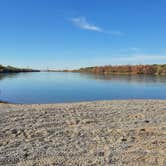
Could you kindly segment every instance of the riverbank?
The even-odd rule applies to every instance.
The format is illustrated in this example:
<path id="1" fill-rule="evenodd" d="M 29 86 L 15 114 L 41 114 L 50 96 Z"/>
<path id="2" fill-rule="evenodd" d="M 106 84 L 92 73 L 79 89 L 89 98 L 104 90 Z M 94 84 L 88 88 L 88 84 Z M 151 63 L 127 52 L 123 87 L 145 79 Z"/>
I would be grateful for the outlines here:
<path id="1" fill-rule="evenodd" d="M 166 100 L 125 100 L 123 101 L 105 101 L 89 102 L 62 104 L 21 105 L 5 104 L 0 104 L 0 165 L 18 165 L 22 166 L 43 165 L 70 166 L 77 165 L 84 166 L 131 165 L 166 165 Z"/>
<path id="2" fill-rule="evenodd" d="M 40 72 L 40 70 L 33 69 L 27 68 L 19 68 L 11 66 L 6 66 L 0 65 L 0 74 L 3 73 L 13 73 L 28 72 Z"/>
<path id="3" fill-rule="evenodd" d="M 79 70 L 69 70 L 69 72 L 72 71 L 71 72 L 88 73 L 96 74 L 113 75 L 162 75 L 166 76 L 166 64 L 156 64 L 152 65 L 122 65 L 110 66 L 112 65 L 100 66 L 88 67 L 77 69 Z"/>

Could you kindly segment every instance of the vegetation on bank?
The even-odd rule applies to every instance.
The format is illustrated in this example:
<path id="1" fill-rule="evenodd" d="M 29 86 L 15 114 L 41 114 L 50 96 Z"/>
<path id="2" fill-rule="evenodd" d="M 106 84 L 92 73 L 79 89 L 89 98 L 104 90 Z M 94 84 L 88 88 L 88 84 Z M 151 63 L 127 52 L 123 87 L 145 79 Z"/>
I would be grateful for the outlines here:
<path id="1" fill-rule="evenodd" d="M 113 66 L 109 65 L 105 66 L 99 66 L 91 67 L 81 68 L 77 70 L 72 70 L 72 72 L 82 72 L 86 73 L 103 74 L 134 74 L 132 75 L 137 74 L 154 75 L 166 75 L 166 64 L 161 65 L 155 64 L 153 65 L 121 65 Z"/>
<path id="2" fill-rule="evenodd" d="M 0 73 L 13 73 L 26 72 L 39 72 L 40 70 L 29 69 L 25 68 L 18 68 L 11 66 L 6 66 L 0 65 Z"/>

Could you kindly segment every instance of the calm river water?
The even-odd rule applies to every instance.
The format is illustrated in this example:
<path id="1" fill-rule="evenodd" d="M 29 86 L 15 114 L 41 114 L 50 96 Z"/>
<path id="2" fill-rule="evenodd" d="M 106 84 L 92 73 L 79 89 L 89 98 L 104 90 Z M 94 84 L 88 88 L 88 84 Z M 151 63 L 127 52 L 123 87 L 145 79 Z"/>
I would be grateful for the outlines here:
<path id="1" fill-rule="evenodd" d="M 71 102 L 86 101 L 101 100 L 124 99 L 166 99 L 166 76 L 109 76 L 99 75 L 85 74 L 75 73 L 41 72 L 36 73 L 29 73 L 7 74 L 0 74 L 0 100 L 15 103 L 48 103 Z"/>

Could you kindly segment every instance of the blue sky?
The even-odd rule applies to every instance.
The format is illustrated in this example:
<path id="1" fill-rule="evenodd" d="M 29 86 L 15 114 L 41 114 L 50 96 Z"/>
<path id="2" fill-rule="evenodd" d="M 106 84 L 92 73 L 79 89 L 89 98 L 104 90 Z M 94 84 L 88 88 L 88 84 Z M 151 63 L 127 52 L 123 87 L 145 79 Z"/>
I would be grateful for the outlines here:
<path id="1" fill-rule="evenodd" d="M 85 66 L 112 64 L 141 64 L 166 63 L 166 9 L 166 0 L 0 0 L 0 54 L 1 64 L 8 65 L 12 65 L 21 67 L 46 68 L 77 68 Z"/>

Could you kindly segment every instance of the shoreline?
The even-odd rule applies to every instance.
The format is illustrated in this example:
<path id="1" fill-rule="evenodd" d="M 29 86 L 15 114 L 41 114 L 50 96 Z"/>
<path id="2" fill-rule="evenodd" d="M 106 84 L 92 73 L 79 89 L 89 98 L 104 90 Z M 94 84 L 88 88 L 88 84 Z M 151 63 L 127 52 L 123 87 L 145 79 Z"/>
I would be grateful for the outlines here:
<path id="1" fill-rule="evenodd" d="M 9 102 L 0 100 L 0 104 L 12 104 Z"/>
<path id="2" fill-rule="evenodd" d="M 135 99 L 136 98 L 132 99 L 112 99 L 96 100 L 87 100 L 79 101 L 63 102 L 59 102 L 43 103 L 15 103 L 13 102 L 0 100 L 0 104 L 16 105 L 17 107 L 18 105 L 22 106 L 20 105 L 24 106 L 37 105 L 35 106 L 42 105 L 56 105 L 54 106 L 58 105 L 79 104 L 94 103 L 98 102 L 96 103 L 103 102 L 120 102 L 127 101 L 125 102 L 130 101 L 166 101 L 166 99 L 157 99 L 151 98 L 153 99 L 149 98 L 147 99 L 141 98 Z"/>
<path id="3" fill-rule="evenodd" d="M 97 166 L 106 165 L 166 165 L 166 100 L 146 100 L 142 99 L 134 100 L 112 100 L 66 103 L 44 104 L 0 104 L 0 165 L 21 165 L 29 166 L 36 165 L 78 165 L 82 166 L 93 165 Z"/>

